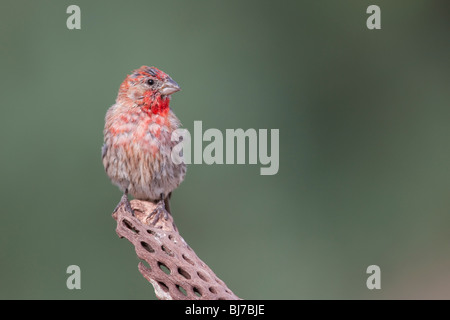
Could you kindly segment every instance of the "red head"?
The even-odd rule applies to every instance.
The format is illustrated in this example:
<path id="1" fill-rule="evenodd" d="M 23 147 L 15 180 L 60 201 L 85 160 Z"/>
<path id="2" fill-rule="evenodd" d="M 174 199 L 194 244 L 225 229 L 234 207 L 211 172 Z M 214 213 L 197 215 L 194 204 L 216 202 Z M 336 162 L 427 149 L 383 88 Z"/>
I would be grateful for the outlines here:
<path id="1" fill-rule="evenodd" d="M 118 100 L 123 103 L 130 103 L 134 105 L 136 104 L 141 107 L 147 112 L 151 111 L 154 114 L 166 115 L 169 110 L 170 95 L 180 90 L 180 88 L 176 82 L 168 75 L 162 71 L 154 67 L 143 66 L 136 70 L 130 75 L 128 75 L 124 82 L 121 85 L 119 91 Z"/>

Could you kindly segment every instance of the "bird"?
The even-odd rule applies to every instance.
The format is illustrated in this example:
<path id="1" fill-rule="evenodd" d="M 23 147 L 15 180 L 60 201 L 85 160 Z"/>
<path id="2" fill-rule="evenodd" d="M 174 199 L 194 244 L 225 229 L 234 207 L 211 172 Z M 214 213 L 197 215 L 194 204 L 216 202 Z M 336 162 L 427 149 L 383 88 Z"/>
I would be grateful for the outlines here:
<path id="1" fill-rule="evenodd" d="M 106 111 L 104 131 L 104 143 L 102 147 L 102 160 L 105 171 L 111 182 L 119 187 L 123 194 L 115 210 L 124 205 L 126 210 L 134 214 L 128 198 L 128 194 L 139 200 L 150 201 L 157 205 L 154 214 L 153 224 L 160 219 L 161 213 L 167 219 L 167 213 L 171 214 L 169 201 L 173 190 L 177 188 L 185 178 L 186 172 L 186 165 L 182 162 L 174 163 L 171 156 L 172 149 L 180 142 L 172 140 L 172 133 L 182 125 L 170 106 L 171 94 L 180 91 L 180 87 L 169 75 L 155 67 L 142 66 L 127 76 L 120 86 L 115 103 Z"/>

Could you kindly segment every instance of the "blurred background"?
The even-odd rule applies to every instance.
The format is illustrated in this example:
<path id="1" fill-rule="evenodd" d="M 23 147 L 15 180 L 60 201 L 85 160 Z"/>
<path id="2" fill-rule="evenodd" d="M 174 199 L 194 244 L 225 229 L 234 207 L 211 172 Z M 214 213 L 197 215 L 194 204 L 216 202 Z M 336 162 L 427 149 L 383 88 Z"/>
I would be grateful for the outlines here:
<path id="1" fill-rule="evenodd" d="M 0 212 L 0 299 L 155 299 L 153 288 L 137 270 L 138 259 L 129 241 L 117 237 L 111 214 L 122 194 L 107 178 L 100 160 L 105 112 L 114 103 L 120 83 L 134 68 L 151 64 L 170 74 L 184 90 L 174 95 L 171 105 L 185 127 L 192 132 L 194 121 L 202 120 L 204 129 L 280 129 L 279 173 L 273 176 L 260 176 L 260 165 L 190 165 L 184 183 L 172 194 L 172 209 L 178 228 L 191 247 L 237 295 L 245 299 L 403 299 L 450 298 L 450 126 L 450 80 L 449 1 L 333 1 L 180 1 L 2 1 L 0 13 Z M 66 289 L 66 268 L 73 264 L 81 267 L 81 290 Z M 381 6 L 381 30 L 366 29 L 367 9 L 372 3 Z M 81 30 L 68 30 L 66 8 L 73 3 L 81 7 Z M 381 269 L 381 290 L 367 290 L 367 266 L 378 265 Z"/>

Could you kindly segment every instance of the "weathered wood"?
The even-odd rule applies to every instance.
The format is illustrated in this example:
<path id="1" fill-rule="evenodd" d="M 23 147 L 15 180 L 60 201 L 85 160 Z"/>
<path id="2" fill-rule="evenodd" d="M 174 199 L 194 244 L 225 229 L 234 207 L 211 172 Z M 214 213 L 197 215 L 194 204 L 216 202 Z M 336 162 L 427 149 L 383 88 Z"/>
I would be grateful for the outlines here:
<path id="1" fill-rule="evenodd" d="M 180 235 L 174 223 L 172 215 L 168 214 L 167 221 L 162 213 L 153 226 L 153 212 L 156 205 L 150 202 L 135 200 L 131 200 L 131 206 L 134 211 L 134 216 L 122 205 L 112 214 L 117 223 L 116 231 L 120 238 L 125 238 L 133 244 L 137 255 L 143 262 L 139 263 L 138 268 L 144 277 L 153 285 L 157 298 L 161 300 L 234 300 L 239 299 L 194 252 Z"/>

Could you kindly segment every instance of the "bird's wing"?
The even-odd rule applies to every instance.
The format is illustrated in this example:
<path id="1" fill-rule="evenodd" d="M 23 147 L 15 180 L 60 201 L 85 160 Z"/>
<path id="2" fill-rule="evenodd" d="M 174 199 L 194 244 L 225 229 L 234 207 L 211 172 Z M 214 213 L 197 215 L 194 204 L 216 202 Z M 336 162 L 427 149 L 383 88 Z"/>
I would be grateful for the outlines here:
<path id="1" fill-rule="evenodd" d="M 102 147 L 102 158 L 103 160 L 105 156 L 108 148 L 106 144 L 105 143 Z"/>

